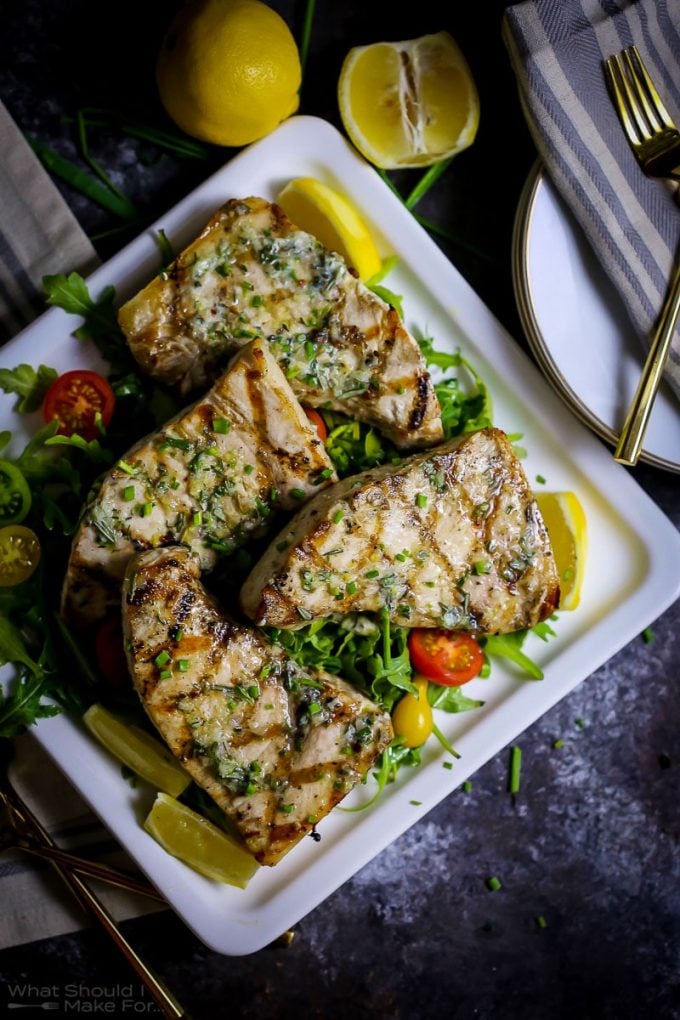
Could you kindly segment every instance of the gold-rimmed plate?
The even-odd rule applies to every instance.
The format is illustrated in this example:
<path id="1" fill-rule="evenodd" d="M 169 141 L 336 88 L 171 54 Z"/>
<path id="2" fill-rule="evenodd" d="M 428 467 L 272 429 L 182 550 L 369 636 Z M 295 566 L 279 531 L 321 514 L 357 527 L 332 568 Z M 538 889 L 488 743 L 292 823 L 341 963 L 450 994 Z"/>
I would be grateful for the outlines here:
<path id="1" fill-rule="evenodd" d="M 590 247 L 588 241 L 547 176 L 539 162 L 529 176 L 518 205 L 513 241 L 513 279 L 520 318 L 534 355 L 546 377 L 576 416 L 606 441 L 614 446 L 642 369 L 645 353 L 619 296 Z M 680 403 L 667 386 L 663 386 L 655 402 L 640 460 L 657 467 L 680 474 Z"/>

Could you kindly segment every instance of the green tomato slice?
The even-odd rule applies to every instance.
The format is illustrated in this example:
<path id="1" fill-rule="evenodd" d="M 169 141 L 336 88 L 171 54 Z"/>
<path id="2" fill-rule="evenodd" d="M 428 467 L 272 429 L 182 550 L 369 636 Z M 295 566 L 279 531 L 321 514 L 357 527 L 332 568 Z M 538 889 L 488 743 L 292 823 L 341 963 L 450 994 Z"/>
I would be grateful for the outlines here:
<path id="1" fill-rule="evenodd" d="M 9 461 L 0 458 L 0 526 L 19 523 L 27 516 L 31 505 L 31 493 L 27 481 L 19 469 Z"/>

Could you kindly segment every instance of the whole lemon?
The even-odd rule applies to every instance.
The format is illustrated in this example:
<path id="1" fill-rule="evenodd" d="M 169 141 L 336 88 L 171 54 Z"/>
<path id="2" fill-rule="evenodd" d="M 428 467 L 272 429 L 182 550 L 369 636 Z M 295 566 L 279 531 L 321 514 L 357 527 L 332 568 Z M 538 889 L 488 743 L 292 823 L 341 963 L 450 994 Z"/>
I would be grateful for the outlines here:
<path id="1" fill-rule="evenodd" d="M 168 114 L 183 131 L 199 139 L 224 146 L 242 146 L 264 136 L 298 108 L 301 67 L 297 45 L 285 21 L 261 0 L 191 0 L 179 13 L 167 32 L 158 57 L 156 76 L 161 100 Z"/>

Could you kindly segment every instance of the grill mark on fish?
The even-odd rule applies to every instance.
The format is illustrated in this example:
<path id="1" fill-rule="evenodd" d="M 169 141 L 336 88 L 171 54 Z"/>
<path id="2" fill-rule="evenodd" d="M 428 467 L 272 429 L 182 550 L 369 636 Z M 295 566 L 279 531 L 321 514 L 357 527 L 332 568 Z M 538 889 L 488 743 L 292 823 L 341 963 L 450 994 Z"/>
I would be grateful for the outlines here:
<path id="1" fill-rule="evenodd" d="M 355 278 L 338 254 L 328 251 L 310 235 L 297 229 L 280 210 L 260 198 L 227 201 L 197 238 L 161 276 L 120 309 L 119 320 L 134 355 L 145 370 L 186 393 L 213 380 L 225 356 L 255 334 L 267 339 L 300 398 L 312 406 L 328 406 L 379 428 L 400 447 L 429 445 L 442 439 L 440 410 L 423 358 L 415 339 L 408 333 L 396 312 Z M 308 343 L 319 362 L 313 368 L 305 352 Z"/>
<path id="2" fill-rule="evenodd" d="M 335 485 L 303 508 L 264 554 L 241 589 L 241 606 L 259 624 L 293 629 L 305 621 L 338 613 L 386 611 L 399 626 L 464 629 L 478 634 L 514 631 L 529 627 L 550 615 L 559 598 L 559 584 L 548 537 L 520 464 L 503 432 L 489 428 L 447 443 L 433 453 L 419 455 L 398 465 L 376 468 Z"/>
<path id="3" fill-rule="evenodd" d="M 389 716 L 341 679 L 319 671 L 303 669 L 291 661 L 281 647 L 267 644 L 259 631 L 241 626 L 225 614 L 199 584 L 199 564 L 185 548 L 145 551 L 128 566 L 123 613 L 126 646 L 133 682 L 153 723 L 192 777 L 232 819 L 250 851 L 263 864 L 274 864 L 366 774 L 393 735 Z M 163 680 L 155 660 L 164 649 L 170 656 Z M 134 588 L 156 593 L 154 599 L 135 600 Z M 186 658 L 182 672 L 173 668 L 175 656 Z M 189 615 L 183 611 L 187 591 L 193 595 Z M 352 726 L 363 735 L 359 741 L 349 734 Z M 180 616 L 183 636 L 177 643 Z"/>
<path id="4" fill-rule="evenodd" d="M 86 507 L 73 542 L 63 590 L 62 610 L 69 624 L 80 627 L 96 623 L 118 608 L 122 578 L 128 561 L 133 554 L 148 548 L 185 544 L 200 557 L 203 570 L 212 570 L 219 557 L 230 554 L 275 511 L 300 506 L 299 496 L 313 496 L 335 478 L 332 465 L 312 423 L 303 412 L 265 341 L 254 341 L 241 350 L 223 376 L 201 401 L 180 413 L 163 428 L 128 451 L 122 461 L 105 475 Z"/>

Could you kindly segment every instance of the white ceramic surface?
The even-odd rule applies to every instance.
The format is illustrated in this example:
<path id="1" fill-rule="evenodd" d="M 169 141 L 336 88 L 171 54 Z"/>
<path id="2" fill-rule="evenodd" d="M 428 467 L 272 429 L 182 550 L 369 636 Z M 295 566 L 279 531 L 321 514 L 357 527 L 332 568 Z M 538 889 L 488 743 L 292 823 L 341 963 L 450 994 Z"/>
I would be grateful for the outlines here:
<path id="1" fill-rule="evenodd" d="M 530 343 L 556 389 L 581 417 L 601 436 L 614 444 L 637 386 L 646 354 L 618 294 L 594 254 L 588 240 L 546 175 L 540 172 L 537 180 L 532 176 L 527 186 L 528 200 L 521 204 L 516 235 L 523 249 L 515 253 L 514 263 L 520 311 Z M 643 460 L 669 470 L 680 471 L 680 400 L 665 384 L 658 393 L 645 437 Z"/>
<path id="2" fill-rule="evenodd" d="M 34 732 L 40 742 L 196 935 L 218 952 L 239 956 L 259 949 L 295 923 L 644 628 L 678 596 L 680 585 L 680 535 L 595 437 L 568 412 L 532 364 L 437 247 L 376 174 L 329 124 L 304 116 L 288 121 L 270 136 L 243 152 L 158 221 L 176 247 L 189 240 L 225 198 L 256 194 L 272 199 L 290 177 L 311 174 L 344 191 L 363 212 L 384 255 L 395 253 L 400 261 L 388 284 L 404 295 L 407 324 L 428 331 L 443 350 L 460 346 L 487 381 L 494 398 L 496 423 L 509 432 L 523 432 L 528 455 L 525 465 L 530 480 L 543 474 L 549 488 L 577 490 L 588 515 L 591 551 L 580 610 L 560 615 L 557 638 L 546 644 L 531 638 L 526 650 L 543 665 L 545 681 L 527 683 L 495 663 L 491 679 L 471 681 L 465 693 L 486 699 L 483 709 L 453 717 L 438 712 L 437 723 L 463 756 L 449 772 L 441 767 L 447 757 L 433 739 L 426 747 L 421 768 L 405 770 L 372 810 L 351 814 L 335 811 L 320 824 L 321 842 L 304 839 L 275 869 L 261 869 L 245 891 L 214 884 L 163 852 L 140 825 L 154 795 L 151 790 L 130 789 L 115 761 L 91 739 L 81 724 L 65 715 L 41 722 Z M 0 352 L 0 365 L 46 362 L 61 369 L 97 363 L 96 355 L 69 334 L 77 322 L 59 310 L 50 310 Z M 149 230 L 91 276 L 88 285 L 95 296 L 110 282 L 123 300 L 158 271 L 159 253 Z M 0 428 L 15 428 L 20 441 L 27 423 L 12 412 L 12 398 L 1 398 Z M 360 803 L 372 794 L 372 781 L 352 794 L 350 803 Z"/>

